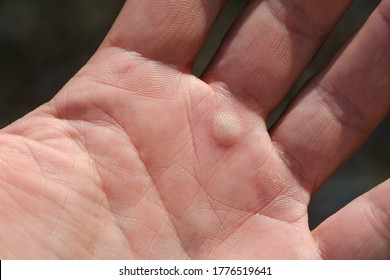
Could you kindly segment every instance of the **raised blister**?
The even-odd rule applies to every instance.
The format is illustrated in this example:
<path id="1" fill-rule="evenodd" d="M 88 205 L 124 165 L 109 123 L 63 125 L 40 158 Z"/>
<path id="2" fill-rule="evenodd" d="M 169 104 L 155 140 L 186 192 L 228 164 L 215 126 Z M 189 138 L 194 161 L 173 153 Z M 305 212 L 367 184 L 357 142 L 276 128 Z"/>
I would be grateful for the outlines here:
<path id="1" fill-rule="evenodd" d="M 239 139 L 242 132 L 242 126 L 239 118 L 235 114 L 226 112 L 218 112 L 214 117 L 212 125 L 212 130 L 213 136 L 216 142 L 222 146 L 229 146 L 235 143 Z"/>

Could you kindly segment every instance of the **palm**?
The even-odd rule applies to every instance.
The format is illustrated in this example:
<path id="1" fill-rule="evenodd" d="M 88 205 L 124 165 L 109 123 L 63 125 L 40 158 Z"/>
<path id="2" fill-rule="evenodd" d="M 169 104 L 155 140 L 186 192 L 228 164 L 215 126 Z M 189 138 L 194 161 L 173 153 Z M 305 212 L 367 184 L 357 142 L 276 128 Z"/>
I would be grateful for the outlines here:
<path id="1" fill-rule="evenodd" d="M 197 35 L 186 43 L 171 57 L 163 51 L 177 44 L 174 36 L 169 40 L 159 37 L 156 49 L 139 45 L 132 37 L 124 38 L 122 27 L 127 19 L 122 15 L 95 56 L 65 87 L 53 100 L 3 131 L 0 137 L 6 159 L 11 162 L 2 177 L 7 195 L 2 203 L 20 216 L 18 220 L 9 220 L 9 230 L 25 230 L 28 235 L 23 235 L 29 250 L 23 254 L 5 249 L 4 252 L 16 257 L 105 258 L 266 258 L 387 257 L 388 251 L 363 252 L 353 244 L 347 244 L 337 252 L 322 251 L 326 248 L 337 249 L 337 242 L 327 235 L 341 218 L 355 217 L 353 211 L 347 209 L 315 231 L 310 233 L 307 222 L 307 206 L 311 195 L 388 111 L 388 80 L 367 85 L 376 88 L 371 107 L 362 109 L 355 103 L 367 101 L 363 96 L 349 102 L 353 95 L 352 89 L 345 90 L 343 80 L 335 82 L 335 77 L 356 73 L 356 68 L 343 68 L 341 62 L 308 85 L 292 109 L 269 133 L 264 124 L 269 114 L 285 94 L 323 39 L 317 37 L 302 57 L 292 57 L 289 73 L 275 63 L 268 67 L 247 59 L 239 60 L 234 48 L 248 48 L 251 35 L 245 36 L 238 32 L 239 40 L 230 39 L 201 80 L 186 73 L 203 35 Z M 383 213 L 388 213 L 385 207 L 388 183 L 370 193 Z M 382 76 L 389 73 L 389 56 L 381 55 Z M 363 132 L 356 128 L 355 121 L 371 115 Z M 8 244 L 16 242 L 10 234 L 1 238 Z M 356 51 L 352 49 L 338 60 L 345 60 Z M 389 39 L 377 39 L 377 49 Z M 347 92 L 338 100 L 332 95 L 338 92 Z M 383 232 L 379 230 L 378 242 L 383 242 Z M 373 233 L 368 230 L 360 233 L 363 237 Z M 297 41 L 302 39 L 301 31 L 295 34 Z M 377 221 L 382 227 L 387 215 Z M 346 226 L 341 236 L 351 234 Z M 24 157 L 15 157 L 14 153 L 22 153 Z M 324 90 L 329 83 L 336 86 Z M 243 24 L 237 30 L 249 28 Z M 249 15 L 245 22 L 254 21 Z M 303 60 L 297 67 L 293 62 Z M 353 117 L 344 117 L 349 111 Z M 173 20 L 186 20 L 176 16 Z M 365 217 L 357 221 L 364 223 Z M 17 176 L 22 171 L 23 178 Z"/>

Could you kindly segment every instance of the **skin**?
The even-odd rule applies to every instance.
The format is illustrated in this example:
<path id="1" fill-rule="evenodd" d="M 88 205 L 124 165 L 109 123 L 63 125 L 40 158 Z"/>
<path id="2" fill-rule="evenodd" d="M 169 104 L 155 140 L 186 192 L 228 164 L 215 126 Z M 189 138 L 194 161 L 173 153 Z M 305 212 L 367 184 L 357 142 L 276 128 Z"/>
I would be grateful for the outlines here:
<path id="1" fill-rule="evenodd" d="M 350 4 L 350 0 L 326 1 L 252 1 L 230 32 L 201 79 L 191 76 L 191 67 L 213 22 L 223 7 L 224 1 L 183 0 L 145 1 L 128 0 L 114 25 L 95 55 L 64 87 L 53 99 L 4 129 L 0 133 L 0 259 L 318 259 L 390 259 L 390 179 L 353 201 L 313 230 L 309 231 L 307 208 L 311 196 L 338 167 L 356 150 L 390 110 L 390 0 L 383 0 L 361 29 L 327 67 L 309 82 L 272 129 L 267 130 L 265 121 L 300 76 L 323 41 Z"/>

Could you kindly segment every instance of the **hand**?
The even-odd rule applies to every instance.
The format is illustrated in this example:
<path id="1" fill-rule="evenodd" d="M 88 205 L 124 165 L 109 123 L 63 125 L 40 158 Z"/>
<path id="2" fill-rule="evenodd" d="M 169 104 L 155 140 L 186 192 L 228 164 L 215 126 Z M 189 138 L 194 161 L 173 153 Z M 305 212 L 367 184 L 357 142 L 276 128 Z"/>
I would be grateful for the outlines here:
<path id="1" fill-rule="evenodd" d="M 390 1 L 384 0 L 359 32 L 327 67 L 308 83 L 272 129 L 267 130 L 265 122 L 270 114 L 286 95 L 351 1 L 253 1 L 228 36 L 201 79 L 191 76 L 191 67 L 213 22 L 223 7 L 223 0 L 137 1 L 128 0 L 112 29 L 89 63 L 50 101 L 0 132 L 0 258 L 143 259 L 229 259 L 236 258 L 297 259 L 372 259 L 390 258 L 390 179 L 351 203 L 310 232 L 308 225 L 307 207 L 311 196 L 335 170 L 370 134 L 390 109 Z"/>

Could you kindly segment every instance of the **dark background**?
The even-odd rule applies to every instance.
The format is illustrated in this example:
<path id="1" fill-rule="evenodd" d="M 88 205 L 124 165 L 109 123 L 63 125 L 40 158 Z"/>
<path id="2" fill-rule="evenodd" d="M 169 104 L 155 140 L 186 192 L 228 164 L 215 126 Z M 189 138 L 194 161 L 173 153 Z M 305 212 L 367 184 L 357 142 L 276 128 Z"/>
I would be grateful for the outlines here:
<path id="1" fill-rule="evenodd" d="M 109 29 L 125 0 L 71 0 L 65 1 L 43 0 L 0 0 L 0 129 L 51 98 L 83 64 L 84 65 L 97 48 Z M 357 196 L 390 177 L 390 119 L 388 116 L 367 142 L 325 185 L 319 193 L 315 195 L 309 208 L 310 225 L 313 227 Z M 287 99 L 275 113 L 270 121 L 270 126 L 291 98 L 306 80 L 324 66 L 335 53 L 362 24 L 380 1 L 369 0 L 365 1 L 361 0 L 356 2 L 340 23 Z M 213 54 L 226 31 L 247 1 L 231 1 L 210 34 L 211 39 L 207 41 L 201 54 L 194 67 L 194 73 L 199 75 Z"/>

